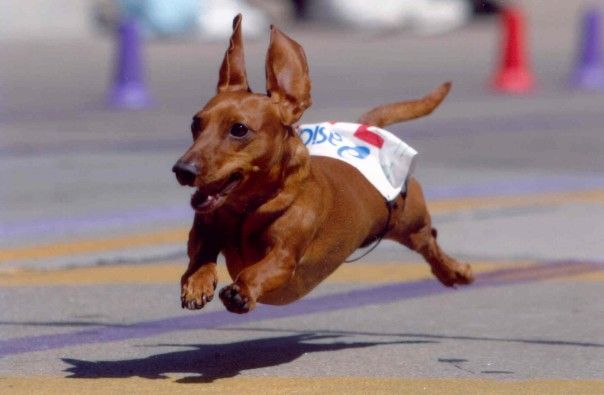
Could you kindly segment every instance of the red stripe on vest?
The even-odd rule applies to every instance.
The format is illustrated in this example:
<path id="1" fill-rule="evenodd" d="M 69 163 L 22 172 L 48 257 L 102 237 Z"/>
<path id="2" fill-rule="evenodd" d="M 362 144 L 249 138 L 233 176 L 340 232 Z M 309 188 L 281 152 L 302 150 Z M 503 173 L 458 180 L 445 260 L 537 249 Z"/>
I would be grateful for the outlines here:
<path id="1" fill-rule="evenodd" d="M 369 130 L 367 125 L 360 125 L 356 131 L 353 136 L 369 144 L 381 149 L 384 143 L 384 139 L 378 134 Z"/>

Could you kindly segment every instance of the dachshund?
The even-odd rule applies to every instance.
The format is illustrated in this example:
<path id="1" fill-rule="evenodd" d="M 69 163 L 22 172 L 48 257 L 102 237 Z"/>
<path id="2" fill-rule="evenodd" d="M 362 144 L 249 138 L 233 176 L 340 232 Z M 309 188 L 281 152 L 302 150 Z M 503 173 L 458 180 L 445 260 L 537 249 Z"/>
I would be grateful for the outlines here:
<path id="1" fill-rule="evenodd" d="M 387 205 L 385 199 L 359 171 L 345 162 L 328 157 L 312 156 L 296 132 L 296 123 L 311 104 L 311 80 L 304 50 L 299 44 L 274 26 L 270 26 L 270 42 L 266 58 L 266 94 L 252 93 L 247 81 L 241 31 L 241 14 L 233 20 L 233 32 L 220 69 L 216 95 L 193 118 L 191 128 L 193 143 L 172 168 L 180 185 L 196 188 L 190 203 L 196 214 L 188 238 L 188 267 L 181 279 L 181 303 L 183 308 L 198 310 L 213 299 L 218 280 L 216 267 L 218 255 L 223 253 L 232 283 L 221 290 L 219 296 L 228 311 L 238 313 L 250 312 L 257 303 L 284 305 L 303 297 L 328 276 L 356 250 L 382 238 L 394 240 L 422 255 L 439 281 L 449 287 L 472 283 L 473 275 L 470 266 L 458 262 L 444 253 L 436 242 L 437 232 L 432 226 L 421 187 L 413 177 L 408 178 L 405 190 Z M 376 108 L 359 117 L 360 123 L 379 127 L 427 115 L 437 107 L 447 94 L 451 85 L 446 83 L 422 99 L 391 104 Z"/>

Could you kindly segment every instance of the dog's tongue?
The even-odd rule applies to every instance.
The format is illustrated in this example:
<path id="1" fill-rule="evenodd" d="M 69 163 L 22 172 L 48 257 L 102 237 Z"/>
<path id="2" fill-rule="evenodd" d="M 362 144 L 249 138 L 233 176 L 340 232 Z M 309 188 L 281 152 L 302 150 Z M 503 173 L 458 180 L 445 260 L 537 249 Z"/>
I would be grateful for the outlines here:
<path id="1" fill-rule="evenodd" d="M 198 212 L 202 213 L 211 211 L 223 204 L 229 192 L 233 190 L 239 183 L 242 177 L 240 173 L 234 173 L 229 179 L 227 183 L 218 191 L 211 194 L 197 190 L 193 195 L 191 199 L 191 207 Z"/>
<path id="2" fill-rule="evenodd" d="M 191 205 L 193 209 L 199 212 L 206 212 L 210 211 L 218 206 L 222 202 L 223 198 L 220 194 L 211 195 L 207 195 L 199 193 L 195 193 L 191 200 Z"/>
<path id="3" fill-rule="evenodd" d="M 193 195 L 191 199 L 191 205 L 193 209 L 197 210 L 198 208 L 202 208 L 207 205 L 210 204 L 213 199 L 213 196 L 202 193 L 198 191 L 193 194 Z"/>

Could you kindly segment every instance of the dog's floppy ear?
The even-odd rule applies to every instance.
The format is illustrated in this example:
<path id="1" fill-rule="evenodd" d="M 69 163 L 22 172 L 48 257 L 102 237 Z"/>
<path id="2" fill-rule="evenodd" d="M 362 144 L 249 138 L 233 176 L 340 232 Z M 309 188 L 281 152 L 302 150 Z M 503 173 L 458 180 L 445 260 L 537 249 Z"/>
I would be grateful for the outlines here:
<path id="1" fill-rule="evenodd" d="M 250 91 L 247 79 L 245 67 L 243 45 L 241 29 L 242 14 L 238 14 L 233 21 L 233 32 L 230 39 L 229 47 L 226 52 L 219 73 L 219 81 L 217 87 L 217 92 Z"/>
<path id="2" fill-rule="evenodd" d="M 267 94 L 271 97 L 272 101 L 279 106 L 282 123 L 286 125 L 292 125 L 301 117 L 303 113 L 312 103 L 310 94 L 311 84 L 305 53 L 299 44 L 271 25 L 270 43 L 267 54 L 266 61 Z"/>

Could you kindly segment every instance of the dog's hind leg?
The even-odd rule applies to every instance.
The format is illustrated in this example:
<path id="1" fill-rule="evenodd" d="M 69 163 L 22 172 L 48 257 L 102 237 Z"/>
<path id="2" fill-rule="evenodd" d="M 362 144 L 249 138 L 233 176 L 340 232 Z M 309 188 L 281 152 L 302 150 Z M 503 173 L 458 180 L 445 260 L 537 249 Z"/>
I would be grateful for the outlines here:
<path id="1" fill-rule="evenodd" d="M 412 233 L 402 240 L 402 243 L 411 249 L 421 254 L 431 267 L 432 273 L 438 278 L 440 282 L 447 286 L 453 286 L 457 284 L 463 285 L 471 283 L 474 279 L 471 267 L 467 264 L 460 263 L 443 252 L 436 240 L 436 235 L 437 231 L 428 224 Z"/>
<path id="2" fill-rule="evenodd" d="M 437 232 L 432 226 L 430 215 L 427 209 L 422 190 L 418 182 L 410 177 L 407 188 L 406 198 L 401 197 L 396 201 L 396 205 L 393 211 L 391 223 L 392 228 L 387 233 L 386 237 L 397 241 L 422 255 L 431 267 L 432 273 L 446 286 L 462 285 L 471 283 L 474 279 L 471 267 L 467 264 L 460 263 L 442 251 L 436 240 Z"/>

